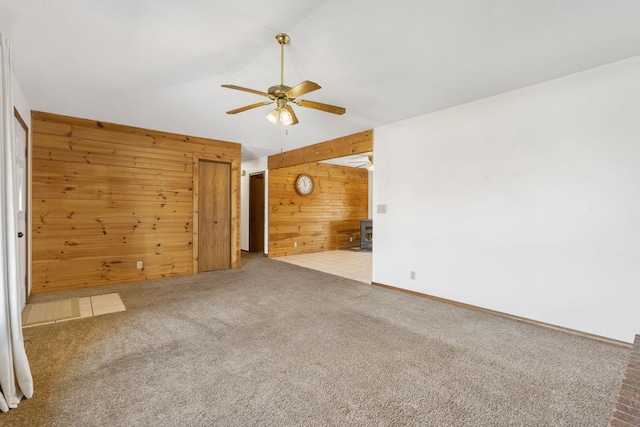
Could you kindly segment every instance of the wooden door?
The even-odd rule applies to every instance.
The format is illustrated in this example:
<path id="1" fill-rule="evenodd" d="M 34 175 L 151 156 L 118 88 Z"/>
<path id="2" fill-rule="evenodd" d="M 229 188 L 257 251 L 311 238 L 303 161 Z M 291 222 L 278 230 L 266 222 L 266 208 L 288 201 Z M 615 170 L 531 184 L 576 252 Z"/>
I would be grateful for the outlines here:
<path id="1" fill-rule="evenodd" d="M 198 258 L 199 272 L 231 268 L 231 164 L 200 160 L 198 166 L 198 207 L 199 211 L 198 220 Z"/>
<path id="2" fill-rule="evenodd" d="M 265 215 L 264 209 L 265 197 L 265 185 L 264 172 L 250 176 L 249 197 L 249 252 L 264 252 L 264 237 Z"/>

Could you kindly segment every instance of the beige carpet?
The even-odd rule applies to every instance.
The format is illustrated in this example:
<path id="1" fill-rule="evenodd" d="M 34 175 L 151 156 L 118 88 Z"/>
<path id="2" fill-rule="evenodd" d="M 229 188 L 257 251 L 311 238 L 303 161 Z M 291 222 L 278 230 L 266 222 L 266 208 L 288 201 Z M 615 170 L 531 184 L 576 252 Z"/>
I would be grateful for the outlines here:
<path id="1" fill-rule="evenodd" d="M 26 305 L 22 313 L 22 325 L 27 326 L 80 317 L 80 311 L 79 298 L 72 298 L 62 300 L 39 303 L 31 303 Z"/>
<path id="2" fill-rule="evenodd" d="M 25 329 L 26 348 L 34 376 L 35 396 L 0 417 L 1 426 L 432 426 L 606 426 L 621 382 L 630 350 L 366 284 L 260 257 L 243 256 L 244 268 L 100 288 L 102 292 L 118 292 L 128 311 Z M 95 288 L 78 291 L 35 296 L 37 302 L 95 294 Z"/>

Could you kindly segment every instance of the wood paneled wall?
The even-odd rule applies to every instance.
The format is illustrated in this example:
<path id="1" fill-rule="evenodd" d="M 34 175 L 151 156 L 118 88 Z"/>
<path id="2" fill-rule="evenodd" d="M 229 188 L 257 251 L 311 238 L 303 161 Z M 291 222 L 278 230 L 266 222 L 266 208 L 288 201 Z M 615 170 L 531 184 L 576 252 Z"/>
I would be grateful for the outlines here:
<path id="1" fill-rule="evenodd" d="M 232 241 L 232 268 L 240 268 L 240 173 L 241 149 L 240 144 L 149 130 L 33 111 L 32 118 L 33 141 L 32 146 L 32 289 L 35 293 L 191 274 L 198 271 L 197 230 L 197 193 L 194 189 L 194 162 L 204 159 L 230 163 L 232 172 Z M 137 269 L 136 261 L 142 261 L 143 269 Z"/>
<path id="2" fill-rule="evenodd" d="M 272 257 L 336 249 L 357 244 L 360 238 L 360 220 L 368 217 L 368 171 L 364 169 L 314 163 L 275 169 L 269 171 L 269 245 L 268 256 Z M 300 196 L 295 189 L 295 178 L 303 172 L 313 177 L 316 190 L 309 196 Z"/>

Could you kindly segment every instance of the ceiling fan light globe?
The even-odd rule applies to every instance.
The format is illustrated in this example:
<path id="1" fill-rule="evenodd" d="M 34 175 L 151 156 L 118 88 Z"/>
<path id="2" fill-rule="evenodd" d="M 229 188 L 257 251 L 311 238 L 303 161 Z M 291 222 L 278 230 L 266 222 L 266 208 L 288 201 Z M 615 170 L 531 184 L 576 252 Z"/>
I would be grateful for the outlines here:
<path id="1" fill-rule="evenodd" d="M 292 124 L 293 121 L 292 116 L 290 112 L 286 110 L 283 110 L 280 115 L 280 119 L 283 125 L 288 125 Z"/>
<path id="2" fill-rule="evenodd" d="M 277 123 L 280 117 L 280 113 L 278 109 L 273 109 L 266 117 L 267 119 L 270 123 L 275 124 Z"/>

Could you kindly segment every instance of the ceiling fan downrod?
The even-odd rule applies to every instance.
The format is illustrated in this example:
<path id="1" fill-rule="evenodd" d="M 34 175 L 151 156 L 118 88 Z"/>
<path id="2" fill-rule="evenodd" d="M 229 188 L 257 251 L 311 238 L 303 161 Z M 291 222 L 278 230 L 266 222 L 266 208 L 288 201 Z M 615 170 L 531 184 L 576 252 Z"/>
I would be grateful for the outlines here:
<path id="1" fill-rule="evenodd" d="M 287 34 L 283 33 L 278 33 L 275 37 L 278 42 L 281 46 L 281 65 L 280 86 L 284 86 L 284 45 L 288 43 L 290 39 L 290 38 Z"/>

